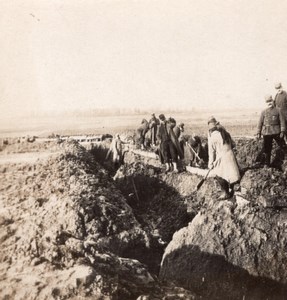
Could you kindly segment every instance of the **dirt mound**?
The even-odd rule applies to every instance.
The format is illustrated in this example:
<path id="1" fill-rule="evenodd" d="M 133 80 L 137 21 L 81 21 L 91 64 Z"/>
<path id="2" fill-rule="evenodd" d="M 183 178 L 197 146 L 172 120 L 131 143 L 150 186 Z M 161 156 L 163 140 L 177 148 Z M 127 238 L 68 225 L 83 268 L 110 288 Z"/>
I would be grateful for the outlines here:
<path id="1" fill-rule="evenodd" d="M 236 157 L 239 165 L 241 169 L 245 169 L 249 167 L 251 167 L 256 163 L 256 159 L 258 156 L 262 148 L 263 144 L 263 140 L 252 139 L 240 138 L 235 141 L 236 143 Z"/>
<path id="2" fill-rule="evenodd" d="M 264 164 L 264 155 L 262 154 L 263 144 L 263 139 L 240 138 L 236 140 L 236 156 L 238 163 L 240 167 L 243 171 L 250 168 L 254 167 L 258 163 Z M 271 166 L 279 170 L 284 171 L 286 170 L 287 164 L 286 155 L 286 151 L 280 149 L 274 141 L 271 156 Z"/>
<path id="3" fill-rule="evenodd" d="M 61 143 L 57 141 L 52 140 L 50 141 L 48 140 L 44 142 L 42 142 L 35 140 L 37 141 L 31 142 L 26 142 L 28 141 L 23 142 L 10 144 L 5 146 L 1 152 L 1 154 L 21 153 L 32 152 L 41 152 L 45 151 L 54 152 L 59 151 L 61 148 Z"/>
<path id="4" fill-rule="evenodd" d="M 0 231 L 0 297 L 4 299 L 82 299 L 174 299 L 241 299 L 245 297 L 253 299 L 283 299 L 286 292 L 286 221 L 287 214 L 284 207 L 286 174 L 278 169 L 252 167 L 261 146 L 251 140 L 238 141 L 237 150 L 238 159 L 245 172 L 238 189 L 238 194 L 228 201 L 217 201 L 221 189 L 214 178 L 208 178 L 199 191 L 195 189 L 202 177 L 188 172 L 165 174 L 154 153 L 148 152 L 144 156 L 129 146 L 124 156 L 124 164 L 115 175 L 113 167 L 104 159 L 110 142 L 105 141 L 89 152 L 74 141 L 38 146 L 29 146 L 8 151 L 53 152 L 52 156 L 40 161 L 31 163 L 8 163 L 0 165 L 1 196 Z M 286 164 L 285 156 L 280 155 L 282 170 Z M 164 283 L 157 279 L 158 270 Z"/>
<path id="5" fill-rule="evenodd" d="M 2 298 L 12 298 L 17 294 L 18 299 L 48 299 L 60 297 L 71 297 L 71 295 L 105 295 L 112 299 L 123 292 L 126 299 L 133 298 L 143 292 L 154 280 L 148 272 L 145 266 L 140 267 L 140 263 L 132 259 L 134 253 L 140 253 L 149 247 L 149 238 L 135 218 L 131 209 L 127 204 L 124 197 L 111 181 L 107 174 L 82 147 L 75 142 L 65 142 L 61 154 L 39 164 L 10 164 L 2 166 L 1 173 L 1 226 L 1 278 L 0 293 Z M 125 259 L 119 256 L 131 257 Z M 27 273 L 31 275 L 28 281 Z"/>
<path id="6" fill-rule="evenodd" d="M 244 175 L 240 183 L 241 187 L 241 192 L 244 197 L 249 200 L 262 205 L 266 207 L 287 207 L 287 189 L 286 185 L 287 175 L 275 169 L 269 168 L 263 168 L 255 170 L 248 170 Z"/>
<path id="7" fill-rule="evenodd" d="M 256 193 L 249 201 L 239 196 L 234 197 L 231 201 L 217 201 L 214 185 L 216 181 L 209 179 L 198 196 L 204 201 L 201 210 L 188 226 L 175 233 L 171 242 L 167 247 L 164 254 L 160 274 L 161 279 L 172 280 L 178 285 L 194 291 L 207 299 L 240 299 L 245 297 L 252 299 L 283 299 L 287 291 L 286 280 L 287 276 L 286 269 L 287 258 L 285 247 L 287 242 L 286 227 L 286 211 L 280 211 L 265 208 L 256 201 Z M 247 182 L 257 184 L 255 176 L 251 182 L 249 173 L 242 179 L 243 183 Z"/>
<path id="8" fill-rule="evenodd" d="M 164 255 L 161 271 L 161 278 L 173 280 L 181 286 L 213 299 L 221 299 L 227 297 L 231 299 L 237 299 L 245 296 L 254 299 L 262 299 L 262 297 L 281 296 L 286 292 L 286 286 L 277 282 L 286 283 L 286 269 L 287 257 L 284 249 L 287 239 L 284 231 L 285 225 L 280 222 L 281 214 L 248 207 L 250 203 L 239 200 L 235 203 L 225 201 L 217 203 L 199 213 L 188 226 L 175 234 L 172 241 L 168 246 Z"/>

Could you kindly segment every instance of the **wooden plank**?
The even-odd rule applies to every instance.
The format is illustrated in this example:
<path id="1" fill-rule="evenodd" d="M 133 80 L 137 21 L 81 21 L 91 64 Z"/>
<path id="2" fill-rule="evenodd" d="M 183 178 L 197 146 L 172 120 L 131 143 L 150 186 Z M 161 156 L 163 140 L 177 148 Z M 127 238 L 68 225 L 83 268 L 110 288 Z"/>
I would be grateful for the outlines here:
<path id="1" fill-rule="evenodd" d="M 191 173 L 194 174 L 199 175 L 205 177 L 208 171 L 208 169 L 203 169 L 195 167 L 187 166 L 186 165 L 186 170 Z"/>

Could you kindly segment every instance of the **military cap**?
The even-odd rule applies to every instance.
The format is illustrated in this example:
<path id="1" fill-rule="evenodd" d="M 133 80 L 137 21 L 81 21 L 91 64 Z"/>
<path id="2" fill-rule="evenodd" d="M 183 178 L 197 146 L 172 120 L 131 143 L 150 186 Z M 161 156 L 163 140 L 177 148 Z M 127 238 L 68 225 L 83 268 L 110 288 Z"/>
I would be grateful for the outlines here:
<path id="1" fill-rule="evenodd" d="M 281 82 L 277 82 L 276 84 L 275 82 L 275 89 L 279 89 L 283 87 L 282 86 Z"/>
<path id="2" fill-rule="evenodd" d="M 213 116 L 211 116 L 208 120 L 208 124 L 211 123 L 217 124 L 218 123 L 215 117 Z"/>
<path id="3" fill-rule="evenodd" d="M 168 120 L 169 123 L 173 123 L 176 124 L 176 120 L 174 118 L 170 117 Z"/>
<path id="4" fill-rule="evenodd" d="M 265 96 L 265 101 L 268 102 L 272 102 L 273 100 L 272 95 L 268 94 Z"/>

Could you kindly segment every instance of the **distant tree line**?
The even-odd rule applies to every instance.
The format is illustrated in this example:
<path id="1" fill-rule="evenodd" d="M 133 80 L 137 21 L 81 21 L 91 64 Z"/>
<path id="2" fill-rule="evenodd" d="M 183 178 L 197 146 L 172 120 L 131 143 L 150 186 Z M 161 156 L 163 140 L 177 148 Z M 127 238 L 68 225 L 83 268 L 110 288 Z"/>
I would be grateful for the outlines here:
<path id="1" fill-rule="evenodd" d="M 42 112 L 37 114 L 33 113 L 33 116 L 44 116 L 48 117 L 53 116 L 79 117 L 109 116 L 130 115 L 150 115 L 152 112 L 158 114 L 163 112 L 168 114 L 177 113 L 187 113 L 188 111 L 192 112 L 196 111 L 193 108 L 189 110 L 177 108 L 176 109 L 172 108 L 161 108 L 163 109 L 155 108 L 156 109 L 150 108 L 121 108 L 115 107 L 117 108 L 97 108 L 89 110 L 76 109 L 67 111 L 50 111 Z"/>

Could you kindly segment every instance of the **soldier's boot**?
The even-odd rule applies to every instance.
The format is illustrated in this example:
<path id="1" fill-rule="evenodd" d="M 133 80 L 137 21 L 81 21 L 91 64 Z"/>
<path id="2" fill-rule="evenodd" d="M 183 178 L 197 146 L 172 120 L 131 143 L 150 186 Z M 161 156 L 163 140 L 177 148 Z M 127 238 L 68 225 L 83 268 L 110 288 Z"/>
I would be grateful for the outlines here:
<path id="1" fill-rule="evenodd" d="M 166 173 L 170 171 L 171 169 L 169 163 L 166 163 L 166 170 L 165 171 Z"/>
<path id="2" fill-rule="evenodd" d="M 181 167 L 182 171 L 186 171 L 186 168 L 185 163 L 183 158 L 181 161 Z"/>
<path id="3" fill-rule="evenodd" d="M 268 167 L 270 166 L 271 158 L 271 154 L 266 154 L 265 156 L 264 165 Z"/>
<path id="4" fill-rule="evenodd" d="M 177 163 L 175 162 L 173 162 L 173 172 L 175 173 L 179 173 L 178 166 L 177 168 Z"/>
<path id="5" fill-rule="evenodd" d="M 229 183 L 224 179 L 217 176 L 218 177 L 216 177 L 221 187 L 222 191 L 221 195 L 219 196 L 219 200 L 225 200 L 231 198 L 233 196 L 229 191 Z"/>

